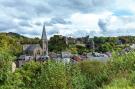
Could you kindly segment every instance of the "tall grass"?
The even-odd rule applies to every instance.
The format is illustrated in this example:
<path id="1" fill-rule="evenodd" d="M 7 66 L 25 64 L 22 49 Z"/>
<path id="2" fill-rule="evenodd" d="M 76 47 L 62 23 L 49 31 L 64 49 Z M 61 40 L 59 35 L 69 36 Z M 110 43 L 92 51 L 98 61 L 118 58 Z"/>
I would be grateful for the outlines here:
<path id="1" fill-rule="evenodd" d="M 126 53 L 122 55 L 119 55 L 119 56 L 115 54 L 111 60 L 111 62 L 110 60 L 107 64 L 108 71 L 110 74 L 109 76 L 111 80 L 110 84 L 106 85 L 103 86 L 106 86 L 102 89 L 135 89 L 135 84 L 134 86 L 135 81 L 134 83 L 135 78 L 134 73 L 135 75 L 135 52 L 128 52 L 130 53 Z"/>

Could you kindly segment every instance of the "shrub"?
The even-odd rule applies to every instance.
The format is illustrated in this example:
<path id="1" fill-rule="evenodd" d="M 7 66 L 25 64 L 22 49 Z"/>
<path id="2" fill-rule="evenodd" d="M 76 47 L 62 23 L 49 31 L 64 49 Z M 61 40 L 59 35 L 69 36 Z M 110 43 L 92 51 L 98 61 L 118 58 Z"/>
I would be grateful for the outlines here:
<path id="1" fill-rule="evenodd" d="M 108 82 L 108 76 L 107 71 L 105 67 L 107 67 L 104 65 L 106 64 L 101 62 L 95 61 L 85 61 L 80 63 L 79 64 L 79 65 L 81 69 L 81 73 L 86 76 L 85 87 L 85 89 L 96 89 L 100 87 L 102 87 L 103 84 Z"/>
<path id="2" fill-rule="evenodd" d="M 75 66 L 77 65 L 72 66 L 71 64 L 55 63 L 57 62 L 48 61 L 45 65 L 44 63 L 41 69 L 41 75 L 39 81 L 39 85 L 37 86 L 41 87 L 38 89 L 82 89 L 84 88 L 83 84 L 85 83 L 83 83 L 84 79 L 83 81 L 83 76 L 81 75 L 79 67 Z"/>
<path id="3" fill-rule="evenodd" d="M 131 86 L 130 81 L 124 78 L 120 79 L 115 79 L 108 85 L 103 88 L 104 89 L 135 89 L 135 87 Z"/>
<path id="4" fill-rule="evenodd" d="M 111 73 L 112 75 L 113 73 L 112 77 L 114 74 L 116 78 L 116 76 L 119 77 L 128 77 L 130 73 L 134 70 L 135 70 L 135 63 L 134 65 L 135 61 L 135 53 L 134 52 L 130 52 L 132 53 L 125 54 L 121 56 L 116 55 L 112 58 L 110 62 L 108 62 L 108 67 Z"/>
<path id="5" fill-rule="evenodd" d="M 9 53 L 3 50 L 0 50 L 0 89 L 10 89 L 10 83 L 12 71 L 11 72 L 12 68 L 11 67 L 13 58 Z"/>

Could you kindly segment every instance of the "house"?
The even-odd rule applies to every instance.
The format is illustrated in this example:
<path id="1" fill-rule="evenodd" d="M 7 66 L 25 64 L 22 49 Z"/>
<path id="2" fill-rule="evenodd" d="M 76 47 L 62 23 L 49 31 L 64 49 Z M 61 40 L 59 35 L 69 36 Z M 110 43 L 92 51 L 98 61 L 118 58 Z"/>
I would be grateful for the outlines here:
<path id="1" fill-rule="evenodd" d="M 87 60 L 87 55 L 79 55 L 79 58 L 82 60 Z"/>
<path id="2" fill-rule="evenodd" d="M 112 57 L 112 53 L 111 52 L 107 52 L 105 53 L 108 57 Z"/>
<path id="3" fill-rule="evenodd" d="M 75 55 L 75 57 L 74 55 L 71 59 L 71 63 L 76 63 L 81 61 L 81 60 L 80 56 Z"/>
<path id="4" fill-rule="evenodd" d="M 57 53 L 53 52 L 50 52 L 49 55 L 50 59 L 57 59 L 58 57 Z"/>
<path id="5" fill-rule="evenodd" d="M 71 58 L 72 54 L 69 52 L 61 52 L 61 57 L 64 58 Z"/>
<path id="6" fill-rule="evenodd" d="M 116 39 L 116 44 L 121 45 L 122 43 L 122 42 L 119 38 L 117 41 Z"/>
<path id="7" fill-rule="evenodd" d="M 135 49 L 135 44 L 133 44 L 129 47 L 132 49 Z"/>
<path id="8" fill-rule="evenodd" d="M 94 52 L 95 53 L 87 53 L 87 59 L 89 60 L 93 60 L 104 61 L 108 60 L 111 56 L 110 53 L 108 57 L 108 54 L 106 54 Z"/>
<path id="9" fill-rule="evenodd" d="M 72 55 L 70 52 L 61 52 L 61 61 L 65 63 L 69 63 L 71 59 Z"/>

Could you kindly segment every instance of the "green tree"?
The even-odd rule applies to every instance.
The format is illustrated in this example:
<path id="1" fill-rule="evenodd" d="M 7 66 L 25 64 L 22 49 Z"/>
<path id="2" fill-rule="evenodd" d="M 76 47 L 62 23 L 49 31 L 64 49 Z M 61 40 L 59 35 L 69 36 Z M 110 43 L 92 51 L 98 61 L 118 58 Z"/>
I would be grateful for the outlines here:
<path id="1" fill-rule="evenodd" d="M 113 48 L 109 43 L 104 43 L 106 44 L 102 44 L 99 48 L 98 51 L 101 52 L 110 52 L 114 49 Z"/>
<path id="2" fill-rule="evenodd" d="M 11 87 L 10 83 L 11 79 L 11 77 L 10 77 L 12 73 L 11 69 L 12 70 L 11 68 L 12 64 L 13 57 L 6 51 L 1 49 L 0 50 L 0 89 L 12 89 L 9 87 Z"/>
<path id="3" fill-rule="evenodd" d="M 51 37 L 49 43 L 49 50 L 55 52 L 59 52 L 67 50 L 65 49 L 68 48 L 68 46 L 65 41 L 65 38 L 62 36 L 58 35 L 54 35 L 54 37 Z"/>

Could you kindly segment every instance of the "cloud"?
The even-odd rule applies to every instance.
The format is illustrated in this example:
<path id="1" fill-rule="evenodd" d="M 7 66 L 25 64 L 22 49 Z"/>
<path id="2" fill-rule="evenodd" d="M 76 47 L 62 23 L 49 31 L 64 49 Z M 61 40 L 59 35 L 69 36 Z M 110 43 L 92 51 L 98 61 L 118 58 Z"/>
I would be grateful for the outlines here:
<path id="1" fill-rule="evenodd" d="M 20 21 L 19 24 L 19 26 L 26 27 L 31 27 L 33 26 L 29 23 L 31 22 L 25 21 Z"/>
<path id="2" fill-rule="evenodd" d="M 104 32 L 108 31 L 107 30 L 107 22 L 103 21 L 105 20 L 99 19 L 98 23 L 98 27 L 99 26 L 101 31 Z"/>
<path id="3" fill-rule="evenodd" d="M 12 32 L 16 32 L 28 36 L 32 37 L 36 36 L 40 37 L 41 36 L 42 28 L 43 23 L 45 22 L 48 35 L 51 36 L 57 33 L 58 32 L 63 35 L 67 35 L 71 34 L 75 36 L 80 36 L 88 34 L 92 35 L 93 34 L 97 36 L 104 35 L 106 36 L 127 35 L 127 33 L 134 35 L 135 25 L 134 27 L 135 21 L 135 1 L 133 0 L 112 0 L 114 1 L 108 0 L 57 0 L 7 0 L 0 0 L 0 31 L 3 32 L 3 31 L 7 32 L 11 31 Z"/>
<path id="4" fill-rule="evenodd" d="M 55 17 L 51 19 L 50 23 L 55 24 L 71 24 L 71 22 L 70 21 L 66 21 L 63 19 L 59 17 Z"/>
<path id="5" fill-rule="evenodd" d="M 12 19 L 8 18 L 4 18 L 0 17 L 0 31 L 4 32 L 2 31 L 9 31 L 7 32 L 12 31 L 15 29 L 19 27 L 17 25 Z M 5 15 L 5 17 L 6 17 L 6 16 Z"/>
<path id="6" fill-rule="evenodd" d="M 38 26 L 41 26 L 43 24 L 40 22 L 35 22 L 34 24 Z M 46 22 L 46 24 L 47 24 L 47 23 Z"/>
<path id="7" fill-rule="evenodd" d="M 58 34 L 59 33 L 59 29 L 55 30 L 57 29 L 52 29 L 47 32 L 49 36 L 51 36 L 55 34 Z"/>
<path id="8" fill-rule="evenodd" d="M 94 11 L 99 10 L 99 9 L 100 8 L 100 11 L 102 9 L 104 9 L 99 7 L 105 6 L 105 5 L 109 4 L 110 0 L 69 0 L 71 1 L 67 0 L 58 1 L 60 0 L 54 0 L 52 1 L 48 0 L 49 2 L 48 3 L 53 6 L 53 8 L 57 9 L 60 8 L 61 10 L 60 11 L 66 10 L 68 12 L 74 12 L 72 11 L 77 12 L 88 13 Z"/>

